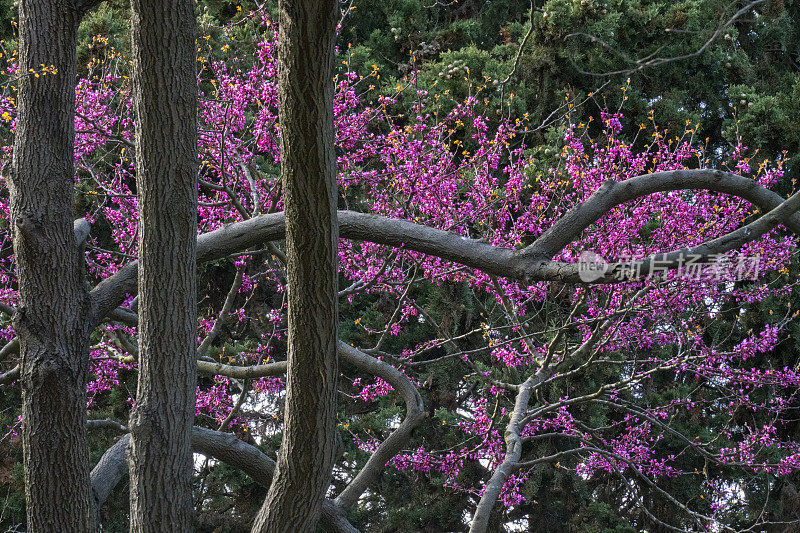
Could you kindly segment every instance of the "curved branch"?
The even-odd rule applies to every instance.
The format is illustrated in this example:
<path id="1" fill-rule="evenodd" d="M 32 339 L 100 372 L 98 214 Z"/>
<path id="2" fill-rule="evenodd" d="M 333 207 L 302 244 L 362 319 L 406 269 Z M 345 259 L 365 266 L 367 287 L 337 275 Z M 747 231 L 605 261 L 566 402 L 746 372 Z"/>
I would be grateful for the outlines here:
<path id="1" fill-rule="evenodd" d="M 337 348 L 340 359 L 355 366 L 360 370 L 374 375 L 384 380 L 401 393 L 406 405 L 406 416 L 398 427 L 381 443 L 361 470 L 336 499 L 337 505 L 342 509 L 347 509 L 354 505 L 366 489 L 373 483 L 383 470 L 388 461 L 393 457 L 405 446 L 413 431 L 425 417 L 422 399 L 416 387 L 407 376 L 392 366 L 357 349 L 339 340 Z M 277 362 L 264 365 L 241 367 L 198 361 L 198 372 L 206 374 L 222 375 L 239 379 L 244 379 L 280 375 L 286 372 L 287 362 Z"/>
<path id="2" fill-rule="evenodd" d="M 643 175 L 620 182 L 607 182 L 588 199 L 569 211 L 531 245 L 522 250 L 498 247 L 453 233 L 402 220 L 350 211 L 339 211 L 340 236 L 346 239 L 369 242 L 410 250 L 434 256 L 494 275 L 528 282 L 553 280 L 578 283 L 577 266 L 547 261 L 605 213 L 622 203 L 658 192 L 686 189 L 701 189 L 733 195 L 747 200 L 763 211 L 769 211 L 781 205 L 783 198 L 750 179 L 723 171 L 701 169 L 697 170 L 679 170 Z M 285 235 L 285 221 L 283 212 L 258 216 L 241 222 L 227 225 L 198 237 L 197 258 L 200 263 L 217 259 L 262 243 L 282 239 Z M 91 292 L 98 318 L 104 317 L 121 304 L 127 295 L 137 291 L 137 264 L 134 260 L 100 283 Z M 800 235 L 800 214 L 784 214 L 778 221 Z M 601 282 L 614 282 L 608 277 Z M 749 237 L 744 242 L 757 238 Z"/>
<path id="3" fill-rule="evenodd" d="M 539 261 L 539 266 L 535 271 L 531 280 L 545 279 L 576 283 L 614 283 L 644 277 L 654 273 L 661 273 L 688 265 L 687 258 L 695 264 L 701 264 L 706 262 L 714 255 L 737 249 L 749 242 L 756 240 L 781 223 L 793 225 L 798 216 L 796 212 L 800 206 L 800 190 L 789 198 L 755 221 L 719 237 L 691 247 L 686 247 L 666 253 L 657 254 L 638 260 L 614 263 L 603 266 L 603 270 L 596 273 L 597 278 L 590 281 L 581 278 L 582 265 L 574 263 L 567 263 L 551 261 Z"/>
<path id="4" fill-rule="evenodd" d="M 13 382 L 19 378 L 20 372 L 20 365 L 18 364 L 10 370 L 4 373 L 0 374 L 0 385 L 4 385 Z"/>
<path id="5" fill-rule="evenodd" d="M 406 416 L 400 425 L 381 443 L 361 470 L 336 499 L 337 505 L 342 509 L 346 509 L 354 505 L 362 494 L 375 480 L 392 457 L 405 446 L 413 431 L 425 417 L 422 399 L 416 387 L 407 376 L 392 366 L 357 349 L 339 340 L 336 348 L 340 358 L 361 370 L 379 377 L 387 382 L 402 394 L 406 405 Z M 283 361 L 259 365 L 245 366 L 235 366 L 198 360 L 198 374 L 219 375 L 237 379 L 251 379 L 285 374 L 288 362 Z"/>
<path id="6" fill-rule="evenodd" d="M 347 239 L 372 242 L 434 255 L 498 275 L 507 276 L 509 264 L 514 254 L 514 249 L 498 248 L 486 243 L 460 236 L 454 233 L 436 229 L 402 220 L 350 211 L 339 211 L 340 236 Z M 262 215 L 240 222 L 227 225 L 198 237 L 197 250 L 197 259 L 200 263 L 214 260 L 265 242 L 279 240 L 285 238 L 285 219 L 283 212 Z M 99 317 L 103 317 L 123 302 L 127 294 L 134 294 L 137 289 L 137 262 L 133 261 L 99 283 L 91 292 Z"/>
<path id="7" fill-rule="evenodd" d="M 581 233 L 615 207 L 638 198 L 656 193 L 688 189 L 701 189 L 736 196 L 746 200 L 764 212 L 770 211 L 780 205 L 785 199 L 751 179 L 736 174 L 715 170 L 701 169 L 699 170 L 675 170 L 642 175 L 619 182 L 607 181 L 586 200 L 572 208 L 530 245 L 521 251 L 520 255 L 527 258 L 550 259 L 571 242 L 579 237 Z M 785 220 L 784 224 L 796 234 L 800 234 L 800 215 L 795 214 Z"/>
<path id="8" fill-rule="evenodd" d="M 367 241 L 429 254 L 495 275 L 526 281 L 553 280 L 568 282 L 581 282 L 577 265 L 548 260 L 604 214 L 618 205 L 649 194 L 685 189 L 701 189 L 733 195 L 745 199 L 763 211 L 773 210 L 784 203 L 780 196 L 750 179 L 728 172 L 703 169 L 667 171 L 639 176 L 620 182 L 607 182 L 588 199 L 570 210 L 532 244 L 521 251 L 497 247 L 452 233 L 401 220 L 349 211 L 339 211 L 340 233 L 343 238 L 361 241 Z M 677 269 L 687 255 L 708 255 L 730 250 L 761 235 L 756 232 L 783 222 L 793 233 L 800 234 L 800 217 L 790 205 L 763 222 L 756 221 L 727 235 L 693 248 L 687 248 L 629 263 L 610 264 L 606 274 L 594 282 L 601 283 L 624 281 L 625 277 L 614 277 L 619 270 L 635 271 L 645 276 L 656 269 Z M 285 233 L 283 212 L 255 217 L 245 221 L 228 225 L 198 237 L 198 262 L 214 260 L 264 242 L 282 239 Z M 137 262 L 133 261 L 99 283 L 91 292 L 97 320 L 116 312 L 122 315 L 117 309 L 127 295 L 137 291 Z M 15 380 L 18 372 L 16 368 L 0 375 L 0 384 Z M 222 374 L 230 370 L 223 364 L 216 371 Z M 128 322 L 127 316 L 113 317 Z M 5 347 L 17 347 L 14 340 Z M 272 372 L 266 368 L 258 371 Z"/>
<path id="9" fill-rule="evenodd" d="M 194 452 L 213 457 L 229 465 L 240 469 L 255 481 L 265 487 L 270 486 L 276 463 L 257 448 L 242 441 L 233 435 L 195 426 L 192 430 L 192 447 Z M 95 509 L 99 509 L 126 474 L 128 467 L 125 457 L 125 451 L 131 436 L 127 434 L 106 451 L 91 473 L 91 488 Z M 349 523 L 340 509 L 332 500 L 326 499 L 323 505 L 322 524 L 326 531 L 337 533 L 358 533 L 358 530 Z"/>
<path id="10" fill-rule="evenodd" d="M 406 405 L 406 416 L 402 422 L 378 447 L 362 469 L 335 500 L 340 508 L 347 509 L 354 505 L 362 494 L 377 478 L 386 466 L 387 462 L 401 450 L 409 439 L 413 430 L 418 426 L 425 417 L 423 402 L 417 388 L 407 376 L 392 366 L 377 359 L 339 340 L 337 348 L 340 358 L 364 371 L 375 375 L 386 381 L 402 394 Z"/>

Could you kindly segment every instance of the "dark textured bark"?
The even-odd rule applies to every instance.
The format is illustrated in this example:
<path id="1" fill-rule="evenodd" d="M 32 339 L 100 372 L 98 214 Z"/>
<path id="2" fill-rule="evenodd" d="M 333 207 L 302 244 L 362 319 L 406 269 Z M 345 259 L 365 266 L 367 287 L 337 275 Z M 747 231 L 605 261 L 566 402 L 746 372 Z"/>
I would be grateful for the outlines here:
<path id="1" fill-rule="evenodd" d="M 337 0 L 281 0 L 279 4 L 279 62 L 279 114 L 281 129 L 282 178 L 285 204 L 288 289 L 288 359 L 286 403 L 283 440 L 278 457 L 276 474 L 263 507 L 257 516 L 253 532 L 285 532 L 288 525 L 296 532 L 315 531 L 328 487 L 334 458 L 337 365 L 337 245 L 338 239 L 336 174 L 332 115 L 335 30 L 339 14 Z"/>
<path id="2" fill-rule="evenodd" d="M 85 386 L 88 367 L 88 343 L 91 326 L 91 307 L 73 227 L 75 56 L 77 29 L 82 14 L 75 3 L 59 0 L 23 0 L 20 4 L 20 35 L 17 121 L 12 165 L 8 181 L 10 193 L 14 248 L 19 284 L 20 300 L 14 322 L 21 353 L 20 379 L 23 398 L 22 432 L 27 508 L 27 532 L 84 532 L 89 530 L 89 471 L 85 424 L 86 414 Z M 55 67 L 56 74 L 42 74 L 42 65 Z"/>
<path id="3" fill-rule="evenodd" d="M 196 373 L 196 215 L 197 211 L 196 144 L 196 116 L 197 94 L 195 52 L 195 17 L 193 0 L 132 0 L 133 83 L 136 118 L 136 156 L 139 209 L 139 376 L 136 403 L 130 418 L 131 442 L 129 453 L 131 480 L 131 532 L 191 531 L 193 510 L 191 486 L 192 462 L 190 437 L 195 405 Z"/>

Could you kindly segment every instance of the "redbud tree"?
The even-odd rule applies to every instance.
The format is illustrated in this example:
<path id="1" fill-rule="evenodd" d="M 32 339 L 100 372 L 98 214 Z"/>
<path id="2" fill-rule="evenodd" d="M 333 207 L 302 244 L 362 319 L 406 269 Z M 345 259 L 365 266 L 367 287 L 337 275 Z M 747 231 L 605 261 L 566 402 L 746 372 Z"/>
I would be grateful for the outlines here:
<path id="1" fill-rule="evenodd" d="M 778 482 L 800 469 L 800 444 L 792 436 L 800 372 L 769 361 L 796 314 L 789 307 L 750 328 L 744 313 L 766 299 L 790 295 L 796 282 L 789 277 L 800 221 L 797 196 L 786 199 L 770 190 L 784 175 L 781 161 L 752 163 L 742 143 L 727 153 L 706 153 L 691 124 L 678 137 L 651 124 L 627 124 L 622 111 L 601 110 L 591 123 L 573 123 L 568 111 L 559 124 L 556 153 L 525 144 L 531 124 L 491 109 L 489 95 L 500 88 L 474 81 L 466 99 L 418 87 L 413 73 L 376 95 L 379 71 L 361 77 L 348 68 L 349 52 L 340 49 L 334 106 L 339 189 L 341 315 L 339 435 L 342 444 L 322 518 L 326 528 L 343 531 L 356 526 L 436 527 L 448 530 L 535 526 L 549 510 L 545 485 L 564 475 L 590 499 L 614 504 L 634 529 L 732 530 L 784 521 L 767 503 Z M 277 91 L 277 28 L 266 16 L 252 13 L 255 40 L 218 56 L 207 38 L 199 39 L 199 161 L 198 258 L 201 268 L 195 451 L 238 468 L 267 486 L 273 465 L 269 450 L 280 444 L 285 364 L 286 301 Z M 137 213 L 132 102 L 126 57 L 112 53 L 91 64 L 76 86 L 75 214 L 92 226 L 85 247 L 87 276 L 103 322 L 92 338 L 87 404 L 94 419 L 88 425 L 125 432 L 127 415 L 135 401 L 128 384 L 137 367 L 136 298 Z M 91 476 L 98 504 L 108 497 L 124 467 L 125 436 L 110 448 Z M 1 232 L 0 298 L 7 318 L 18 301 L 8 225 Z M 198 516 L 231 496 L 210 480 L 207 460 L 198 460 Z M 4 322 L 1 384 L 13 389 L 17 377 L 13 326 Z M 21 75 L 10 62 L 0 106 L 0 128 L 15 130 L 14 79 Z M 404 495 L 415 511 L 391 515 L 384 510 Z M 247 523 L 253 512 L 229 505 L 229 516 Z M 13 443 L 18 421 L 3 431 L 3 447 Z M 8 218 L 7 193 L 3 192 L 0 208 Z M 34 76 L 55 75 L 46 64 Z M 2 158 L 12 156 L 7 136 Z"/>

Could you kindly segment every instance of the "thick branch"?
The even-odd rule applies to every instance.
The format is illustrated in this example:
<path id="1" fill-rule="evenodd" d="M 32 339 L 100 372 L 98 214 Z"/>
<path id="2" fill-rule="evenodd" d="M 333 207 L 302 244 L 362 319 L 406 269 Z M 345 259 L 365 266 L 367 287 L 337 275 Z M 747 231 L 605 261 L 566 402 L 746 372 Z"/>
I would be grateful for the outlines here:
<path id="1" fill-rule="evenodd" d="M 533 390 L 539 384 L 551 376 L 553 372 L 552 368 L 543 373 L 531 375 L 519 388 L 510 421 L 504 432 L 506 450 L 503 461 L 494 471 L 490 479 L 486 484 L 480 501 L 476 509 L 469 533 L 482 533 L 486 531 L 492 510 L 503 486 L 511 474 L 517 470 L 522 450 L 522 442 L 520 434 L 523 426 L 524 417 Z"/>
<path id="2" fill-rule="evenodd" d="M 686 247 L 666 253 L 656 254 L 639 260 L 609 264 L 591 283 L 612 283 L 629 280 L 688 266 L 690 261 L 694 264 L 706 263 L 712 256 L 741 248 L 745 244 L 761 237 L 782 222 L 791 224 L 797 216 L 796 212 L 800 206 L 800 192 L 798 192 L 760 218 L 746 225 L 719 237 L 691 247 Z M 538 268 L 534 269 L 533 280 L 541 279 L 556 280 L 569 283 L 587 282 L 581 279 L 581 264 L 550 261 L 540 261 Z"/>
<path id="3" fill-rule="evenodd" d="M 770 211 L 782 203 L 784 199 L 776 193 L 762 186 L 754 180 L 731 173 L 715 170 L 702 169 L 698 170 L 676 170 L 643 175 L 618 182 L 607 181 L 594 193 L 588 199 L 572 208 L 521 253 L 523 257 L 550 259 L 571 242 L 580 236 L 582 232 L 615 207 L 629 201 L 655 193 L 688 189 L 699 189 L 728 194 L 745 199 L 764 212 Z M 800 235 L 800 215 L 794 214 L 783 222 L 795 233 Z"/>
<path id="4" fill-rule="evenodd" d="M 386 381 L 402 394 L 406 404 L 407 414 L 402 423 L 378 447 L 373 453 L 367 463 L 336 499 L 336 503 L 343 509 L 347 509 L 356 503 L 358 499 L 363 493 L 377 478 L 384 469 L 388 461 L 400 451 L 408 441 L 414 428 L 418 426 L 425 417 L 422 399 L 416 387 L 407 376 L 395 368 L 339 340 L 338 345 L 338 351 L 340 359 L 354 365 L 361 370 L 375 375 Z"/>
<path id="5" fill-rule="evenodd" d="M 271 376 L 277 376 L 285 374 L 287 367 L 287 362 L 283 361 L 259 365 L 245 366 L 236 366 L 210 362 L 206 361 L 197 361 L 198 373 L 206 375 L 220 375 L 236 379 L 254 379 Z"/>
<path id="6" fill-rule="evenodd" d="M 194 452 L 209 456 L 241 470 L 255 481 L 265 487 L 270 486 L 276 463 L 257 448 L 240 440 L 234 435 L 195 426 L 192 430 L 192 447 Z M 127 434 L 106 451 L 91 473 L 91 483 L 93 500 L 96 510 L 103 504 L 126 474 L 128 469 L 125 457 L 125 451 L 131 436 Z M 337 533 L 358 533 L 357 529 L 352 526 L 332 500 L 327 500 L 323 503 L 322 524 L 326 531 Z"/>
<path id="7" fill-rule="evenodd" d="M 498 247 L 449 232 L 402 220 L 350 211 L 339 211 L 340 236 L 346 239 L 376 243 L 423 253 L 461 264 L 490 274 L 524 281 L 553 280 L 578 283 L 577 265 L 547 261 L 604 214 L 616 206 L 640 197 L 659 192 L 687 189 L 698 189 L 729 194 L 745 199 L 764 212 L 774 209 L 783 202 L 783 198 L 751 179 L 727 172 L 702 169 L 698 170 L 678 170 L 644 175 L 620 182 L 607 182 L 588 199 L 572 209 L 528 247 L 520 251 Z M 283 212 L 258 216 L 248 220 L 228 225 L 198 237 L 198 262 L 211 261 L 265 242 L 284 239 L 285 229 Z M 137 263 L 132 262 L 98 284 L 91 293 L 98 308 L 98 316 L 103 317 L 122 303 L 127 294 L 136 293 Z M 795 213 L 778 220 L 795 233 L 800 235 L 800 215 Z M 744 242 L 756 238 L 745 236 Z M 610 277 L 601 281 L 614 282 Z"/>
<path id="8" fill-rule="evenodd" d="M 509 275 L 507 269 L 514 253 L 511 249 L 497 248 L 485 243 L 463 237 L 456 234 L 401 220 L 350 211 L 339 211 L 340 236 L 347 239 L 373 242 L 434 255 L 498 275 Z M 279 240 L 285 238 L 285 220 L 283 212 L 261 215 L 245 221 L 227 225 L 198 237 L 197 262 L 211 261 L 265 242 Z M 136 293 L 137 262 L 133 261 L 97 285 L 92 292 L 100 316 L 104 316 L 123 302 L 127 294 Z"/>

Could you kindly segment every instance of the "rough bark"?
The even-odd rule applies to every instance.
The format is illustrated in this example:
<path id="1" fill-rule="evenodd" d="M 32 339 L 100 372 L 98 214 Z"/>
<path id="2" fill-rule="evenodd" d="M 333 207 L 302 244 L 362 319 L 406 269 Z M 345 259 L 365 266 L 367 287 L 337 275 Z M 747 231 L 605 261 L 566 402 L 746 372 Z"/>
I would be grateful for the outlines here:
<path id="1" fill-rule="evenodd" d="M 286 531 L 288 523 L 295 532 L 314 531 L 318 522 L 334 459 L 336 396 L 338 372 L 337 353 L 338 290 L 337 275 L 338 254 L 337 194 L 333 126 L 333 72 L 335 33 L 339 13 L 337 0 L 281 0 L 279 4 L 279 116 L 281 128 L 281 171 L 285 202 L 288 297 L 288 356 L 287 385 L 283 440 L 278 457 L 276 473 L 264 504 L 256 519 L 253 531 L 261 533 Z"/>
<path id="2" fill-rule="evenodd" d="M 24 0 L 20 3 L 19 26 L 20 39 L 17 120 L 12 164 L 7 181 L 10 191 L 12 228 L 20 297 L 14 323 L 21 355 L 20 378 L 23 399 L 22 432 L 27 510 L 27 532 L 84 532 L 89 530 L 89 471 L 85 424 L 89 334 L 93 325 L 90 301 L 84 278 L 81 257 L 73 230 L 74 124 L 77 28 L 81 17 L 80 5 L 62 0 Z M 43 73 L 42 65 L 55 68 L 55 73 Z"/>
<path id="3" fill-rule="evenodd" d="M 191 531 L 193 517 L 191 434 L 195 404 L 196 376 L 196 234 L 197 230 L 196 123 L 197 88 L 196 79 L 194 3 L 190 0 L 132 0 L 133 87 L 136 118 L 136 161 L 139 210 L 139 368 L 136 404 L 130 418 L 131 442 L 128 454 L 131 476 L 130 509 L 130 530 L 138 532 Z"/>

